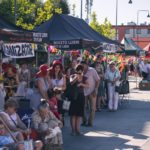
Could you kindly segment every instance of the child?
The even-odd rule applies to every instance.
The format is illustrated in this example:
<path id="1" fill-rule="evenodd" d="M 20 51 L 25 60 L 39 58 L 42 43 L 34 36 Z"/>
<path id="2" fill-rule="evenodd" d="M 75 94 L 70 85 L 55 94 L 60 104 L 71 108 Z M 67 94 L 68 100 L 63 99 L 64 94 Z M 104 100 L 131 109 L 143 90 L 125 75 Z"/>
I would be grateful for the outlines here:
<path id="1" fill-rule="evenodd" d="M 6 94 L 3 83 L 3 77 L 4 76 L 0 75 L 0 110 L 3 110 L 4 108 L 4 102 Z"/>
<path id="2" fill-rule="evenodd" d="M 58 102 L 61 98 L 61 91 L 60 91 L 56 89 L 55 89 L 51 91 L 48 91 L 48 95 L 49 99 L 48 104 L 49 102 L 50 109 L 54 114 L 56 117 L 57 118 L 60 120 L 61 120 L 61 115 L 59 111 L 58 104 L 60 102 Z"/>

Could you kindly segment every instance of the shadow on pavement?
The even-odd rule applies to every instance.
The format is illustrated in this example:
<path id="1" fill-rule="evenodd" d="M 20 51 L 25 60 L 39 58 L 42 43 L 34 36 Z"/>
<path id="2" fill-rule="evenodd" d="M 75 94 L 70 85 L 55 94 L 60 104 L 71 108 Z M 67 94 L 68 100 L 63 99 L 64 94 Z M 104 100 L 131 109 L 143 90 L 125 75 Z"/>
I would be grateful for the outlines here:
<path id="1" fill-rule="evenodd" d="M 83 127 L 80 129 L 84 132 L 84 136 L 78 136 L 72 137 L 70 134 L 70 130 L 69 117 L 66 117 L 66 125 L 63 130 L 64 138 L 64 150 L 121 150 L 125 149 L 132 150 L 139 150 L 146 141 L 146 139 L 150 137 L 145 133 L 145 126 L 149 121 L 150 123 L 150 102 L 131 100 L 130 99 L 130 103 L 124 103 L 120 106 L 118 111 L 116 112 L 109 112 L 106 110 L 101 111 L 103 112 L 97 112 L 96 115 L 94 126 L 91 128 Z"/>

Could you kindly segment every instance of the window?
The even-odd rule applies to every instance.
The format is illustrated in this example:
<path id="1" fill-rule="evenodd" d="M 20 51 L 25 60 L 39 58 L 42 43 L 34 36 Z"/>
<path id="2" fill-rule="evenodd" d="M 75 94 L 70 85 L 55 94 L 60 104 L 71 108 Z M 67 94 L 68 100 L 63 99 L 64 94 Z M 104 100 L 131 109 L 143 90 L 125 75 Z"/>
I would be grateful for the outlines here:
<path id="1" fill-rule="evenodd" d="M 136 32 L 137 34 L 141 34 L 141 29 L 137 29 Z"/>
<path id="2" fill-rule="evenodd" d="M 150 34 L 150 29 L 147 29 L 147 34 Z"/>
<path id="3" fill-rule="evenodd" d="M 125 33 L 128 34 L 130 34 L 130 29 L 126 29 Z"/>

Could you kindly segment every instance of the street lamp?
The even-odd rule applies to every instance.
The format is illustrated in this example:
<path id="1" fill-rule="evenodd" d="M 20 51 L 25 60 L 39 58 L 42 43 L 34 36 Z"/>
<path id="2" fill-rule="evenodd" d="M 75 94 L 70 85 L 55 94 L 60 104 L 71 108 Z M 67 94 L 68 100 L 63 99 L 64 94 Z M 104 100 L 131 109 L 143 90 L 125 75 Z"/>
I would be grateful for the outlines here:
<path id="1" fill-rule="evenodd" d="M 83 4 L 83 0 L 81 0 L 81 13 L 80 17 L 82 20 L 82 12 Z"/>
<path id="2" fill-rule="evenodd" d="M 118 19 L 118 0 L 116 0 L 116 41 L 118 39 L 117 36 L 117 31 Z M 132 0 L 128 0 L 130 1 L 127 3 L 132 4 Z"/>
<path id="3" fill-rule="evenodd" d="M 130 1 L 127 3 L 132 4 L 132 0 L 128 0 Z"/>
<path id="4" fill-rule="evenodd" d="M 137 13 L 137 29 L 136 30 L 138 31 L 139 20 L 139 16 L 140 12 L 147 12 L 148 13 L 147 17 L 150 18 L 150 15 L 149 10 L 138 10 Z M 137 41 L 137 46 L 138 44 L 139 40 L 138 37 L 139 39 L 138 33 L 137 31 L 136 33 Z"/>
<path id="5" fill-rule="evenodd" d="M 148 13 L 147 17 L 150 18 L 150 15 L 149 10 L 138 10 L 137 13 L 137 26 L 139 23 L 139 13 L 142 12 L 147 12 Z"/>

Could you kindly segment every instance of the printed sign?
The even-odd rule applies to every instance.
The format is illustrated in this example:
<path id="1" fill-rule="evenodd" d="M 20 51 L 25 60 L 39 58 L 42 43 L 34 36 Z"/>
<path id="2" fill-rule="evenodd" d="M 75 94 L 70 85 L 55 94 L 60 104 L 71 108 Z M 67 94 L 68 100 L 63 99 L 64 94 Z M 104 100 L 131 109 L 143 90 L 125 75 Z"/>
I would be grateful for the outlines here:
<path id="1" fill-rule="evenodd" d="M 34 43 L 46 43 L 47 41 L 48 34 L 46 33 L 38 33 L 26 31 L 20 31 L 8 30 L 0 29 L 0 40 L 11 42 L 19 42 Z"/>
<path id="2" fill-rule="evenodd" d="M 63 41 L 52 41 L 54 42 L 50 43 L 58 49 L 75 49 L 79 47 L 82 47 L 82 44 L 80 40 L 63 40 L 65 41 L 61 40 Z"/>
<path id="3" fill-rule="evenodd" d="M 33 48 L 31 43 L 15 43 L 13 44 L 3 44 L 3 51 L 6 57 L 7 56 L 13 58 L 23 58 L 34 57 L 34 48 Z"/>
<path id="4" fill-rule="evenodd" d="M 103 43 L 103 52 L 110 53 L 114 53 L 118 50 L 118 46 L 117 46 L 113 44 Z"/>

